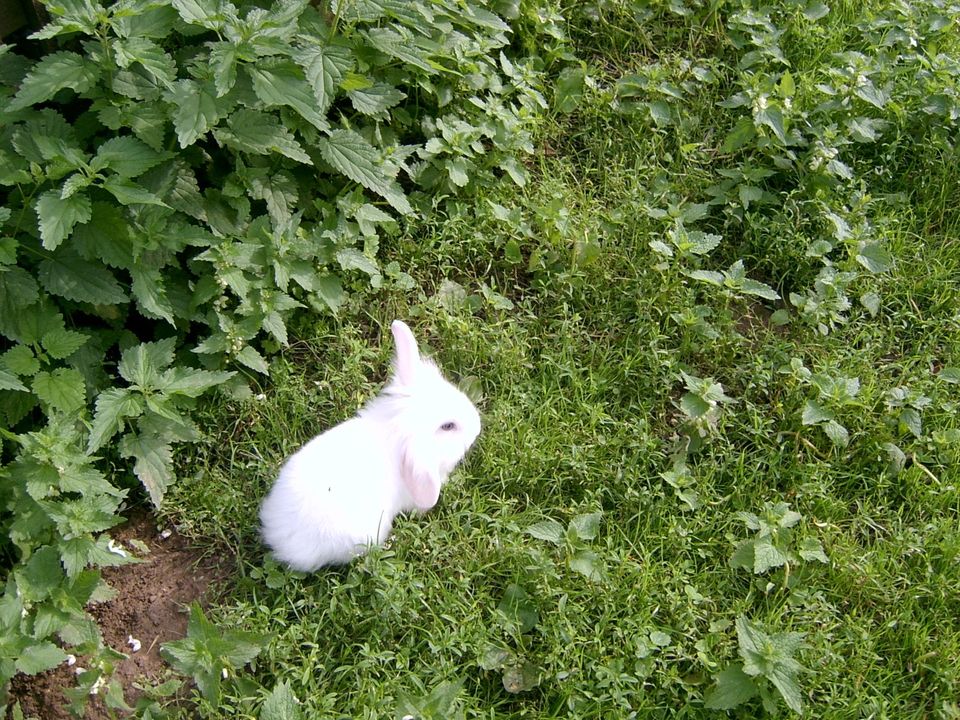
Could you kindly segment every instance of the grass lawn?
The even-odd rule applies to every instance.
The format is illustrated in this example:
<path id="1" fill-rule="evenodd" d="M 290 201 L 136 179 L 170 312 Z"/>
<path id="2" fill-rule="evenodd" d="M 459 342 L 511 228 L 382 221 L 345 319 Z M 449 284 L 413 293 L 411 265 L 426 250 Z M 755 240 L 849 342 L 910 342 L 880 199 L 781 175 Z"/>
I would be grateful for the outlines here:
<path id="1" fill-rule="evenodd" d="M 354 295 L 339 319 L 316 317 L 297 328 L 299 340 L 276 360 L 260 396 L 210 405 L 201 417 L 209 438 L 179 456 L 182 479 L 169 493 L 167 511 L 197 542 L 237 557 L 238 575 L 210 616 L 222 627 L 264 632 L 269 639 L 252 667 L 238 668 L 217 703 L 197 697 L 199 717 L 252 717 L 278 681 L 290 685 L 304 718 L 516 718 L 707 717 L 732 713 L 750 718 L 802 708 L 811 718 L 960 718 L 960 419 L 960 303 L 960 155 L 957 133 L 959 10 L 843 0 L 830 5 L 777 2 L 767 11 L 726 7 L 681 14 L 682 3 L 568 3 L 569 40 L 586 71 L 565 70 L 522 190 L 506 181 L 409 227 L 381 250 L 413 276 L 417 289 Z M 428 516 L 398 520 L 390 546 L 344 567 L 301 577 L 271 563 L 258 539 L 257 510 L 283 459 L 316 433 L 352 415 L 384 382 L 392 349 L 387 328 L 394 317 L 404 318 L 449 375 L 476 394 L 485 425 L 479 441 Z"/>

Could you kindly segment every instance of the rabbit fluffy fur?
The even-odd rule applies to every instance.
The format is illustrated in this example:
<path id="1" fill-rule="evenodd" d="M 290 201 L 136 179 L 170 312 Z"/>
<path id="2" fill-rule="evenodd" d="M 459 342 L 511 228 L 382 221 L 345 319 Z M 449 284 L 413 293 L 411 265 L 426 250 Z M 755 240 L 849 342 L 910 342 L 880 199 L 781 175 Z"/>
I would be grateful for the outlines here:
<path id="1" fill-rule="evenodd" d="M 417 344 L 408 326 L 397 319 L 391 327 L 396 347 L 393 377 L 383 392 L 352 418 L 312 439 L 286 461 L 260 510 L 263 538 L 277 559 L 296 570 L 312 571 L 326 565 L 347 563 L 371 544 L 382 544 L 389 536 L 395 516 L 400 512 L 427 511 L 436 504 L 442 485 L 480 433 L 480 415 L 467 397 L 447 381 L 433 362 L 420 356 Z"/>

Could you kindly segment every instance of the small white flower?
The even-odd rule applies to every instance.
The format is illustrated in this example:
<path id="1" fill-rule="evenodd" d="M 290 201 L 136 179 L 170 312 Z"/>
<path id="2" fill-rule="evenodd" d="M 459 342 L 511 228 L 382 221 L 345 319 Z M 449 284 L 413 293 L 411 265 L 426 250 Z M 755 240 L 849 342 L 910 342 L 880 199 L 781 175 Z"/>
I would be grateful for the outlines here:
<path id="1" fill-rule="evenodd" d="M 140 651 L 142 645 L 140 640 L 135 638 L 131 635 L 128 635 L 127 643 L 131 650 L 131 651 L 135 653 Z"/>
<path id="2" fill-rule="evenodd" d="M 128 552 L 120 545 L 114 540 L 110 539 L 108 542 L 107 549 L 112 553 L 118 555 L 122 557 L 128 557 Z"/>
<path id="3" fill-rule="evenodd" d="M 87 671 L 82 667 L 78 665 L 74 669 L 74 674 L 79 675 Z"/>
<path id="4" fill-rule="evenodd" d="M 88 693 L 91 695 L 98 695 L 100 688 L 106 685 L 106 677 L 102 675 L 94 682 Z"/>
<path id="5" fill-rule="evenodd" d="M 65 661 L 68 666 L 72 666 L 76 664 L 76 657 L 72 654 L 68 654 Z"/>
<path id="6" fill-rule="evenodd" d="M 223 679 L 227 679 L 228 677 L 228 672 L 227 668 L 222 668 L 221 675 Z"/>
<path id="7" fill-rule="evenodd" d="M 170 529 L 164 529 L 160 534 L 160 538 L 164 540 L 169 538 L 172 534 L 172 530 Z"/>
<path id="8" fill-rule="evenodd" d="M 255 396 L 255 400 L 263 402 L 266 398 L 266 394 L 264 393 L 260 393 Z"/>

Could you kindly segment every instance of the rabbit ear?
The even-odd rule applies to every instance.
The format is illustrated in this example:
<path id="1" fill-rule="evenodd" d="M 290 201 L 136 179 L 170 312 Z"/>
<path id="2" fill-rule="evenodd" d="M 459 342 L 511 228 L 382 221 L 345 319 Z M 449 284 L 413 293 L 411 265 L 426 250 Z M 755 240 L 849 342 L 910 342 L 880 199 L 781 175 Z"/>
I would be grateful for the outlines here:
<path id="1" fill-rule="evenodd" d="M 396 348 L 396 376 L 401 385 L 409 385 L 413 384 L 418 368 L 421 363 L 417 342 L 408 326 L 402 320 L 396 320 L 392 322 L 391 328 Z"/>
<path id="2" fill-rule="evenodd" d="M 437 471 L 429 469 L 417 460 L 415 451 L 410 446 L 408 442 L 404 442 L 401 448 L 400 465 L 401 479 L 418 509 L 428 510 L 436 504 L 439 498 L 441 479 Z"/>

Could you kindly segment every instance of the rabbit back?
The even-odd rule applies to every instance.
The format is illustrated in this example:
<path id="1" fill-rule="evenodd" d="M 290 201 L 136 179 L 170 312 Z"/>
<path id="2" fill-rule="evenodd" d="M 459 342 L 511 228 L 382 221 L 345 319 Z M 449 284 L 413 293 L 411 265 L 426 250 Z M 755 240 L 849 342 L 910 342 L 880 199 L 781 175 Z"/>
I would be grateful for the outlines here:
<path id="1" fill-rule="evenodd" d="M 264 539 L 277 559 L 298 570 L 311 571 L 325 565 L 347 563 L 371 544 L 381 544 L 389 535 L 395 515 L 408 502 L 399 483 L 393 448 L 382 445 L 386 441 L 364 418 L 354 418 L 314 438 L 287 460 L 281 470 L 277 481 L 264 501 L 260 515 Z"/>

